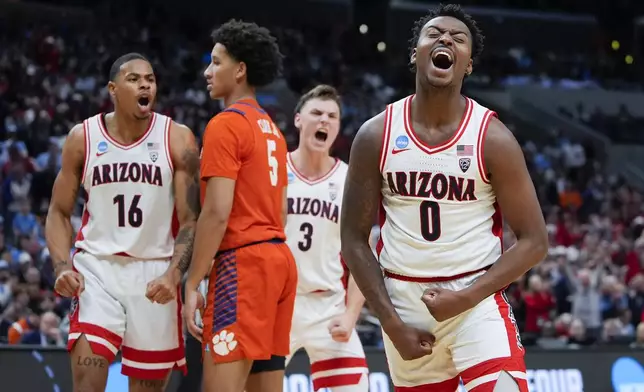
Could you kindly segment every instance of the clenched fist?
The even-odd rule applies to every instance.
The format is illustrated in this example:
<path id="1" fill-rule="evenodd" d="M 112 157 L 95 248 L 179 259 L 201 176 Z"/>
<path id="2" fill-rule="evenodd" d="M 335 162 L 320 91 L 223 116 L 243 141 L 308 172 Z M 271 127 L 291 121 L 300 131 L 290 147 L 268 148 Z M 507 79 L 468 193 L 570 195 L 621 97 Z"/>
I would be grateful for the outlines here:
<path id="1" fill-rule="evenodd" d="M 76 295 L 80 295 L 84 290 L 84 280 L 83 276 L 79 273 L 75 271 L 71 270 L 67 270 L 60 273 L 56 279 L 54 288 L 56 292 L 60 295 L 64 297 L 72 297 Z"/>

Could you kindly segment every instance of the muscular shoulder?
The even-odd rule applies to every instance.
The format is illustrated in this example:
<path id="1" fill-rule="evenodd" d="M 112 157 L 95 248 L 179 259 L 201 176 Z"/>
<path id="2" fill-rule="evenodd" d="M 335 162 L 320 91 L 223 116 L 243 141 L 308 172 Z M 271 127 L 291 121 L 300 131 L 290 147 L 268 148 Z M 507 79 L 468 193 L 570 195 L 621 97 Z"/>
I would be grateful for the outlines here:
<path id="1" fill-rule="evenodd" d="M 213 117 L 209 122 L 206 128 L 207 132 L 211 130 L 215 132 L 218 130 L 227 129 L 235 131 L 241 131 L 250 129 L 250 124 L 248 120 L 245 115 L 235 110 L 224 110 L 218 114 Z"/>
<path id="2" fill-rule="evenodd" d="M 383 139 L 385 122 L 386 112 L 382 112 L 366 121 L 360 128 L 357 133 L 353 143 L 358 145 L 361 149 L 366 147 L 370 150 L 374 150 L 379 154 Z"/>
<path id="3" fill-rule="evenodd" d="M 79 123 L 72 127 L 68 134 L 64 144 L 63 151 L 64 156 L 69 159 L 77 165 L 81 165 L 84 163 L 86 150 L 86 130 L 83 124 Z"/>
<path id="4" fill-rule="evenodd" d="M 176 122 L 172 120 L 171 121 L 169 132 L 169 147 L 172 160 L 176 168 L 181 168 L 187 165 L 194 168 L 195 159 L 198 163 L 198 151 L 195 137 L 191 129 L 185 125 Z"/>
<path id="5" fill-rule="evenodd" d="M 502 164 L 505 165 L 524 159 L 520 145 L 511 131 L 496 117 L 492 117 L 488 126 L 484 141 L 483 152 L 487 169 L 492 175 L 497 167 Z"/>

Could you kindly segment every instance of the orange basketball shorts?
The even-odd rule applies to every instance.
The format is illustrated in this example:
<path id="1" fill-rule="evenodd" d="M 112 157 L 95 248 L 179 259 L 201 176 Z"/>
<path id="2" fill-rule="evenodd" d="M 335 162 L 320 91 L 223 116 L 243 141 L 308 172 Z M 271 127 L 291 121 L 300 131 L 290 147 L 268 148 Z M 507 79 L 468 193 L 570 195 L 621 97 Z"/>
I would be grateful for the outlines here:
<path id="1" fill-rule="evenodd" d="M 204 316 L 203 339 L 204 351 L 210 352 L 215 363 L 233 362 L 241 359 L 258 360 L 270 359 L 272 355 L 285 356 L 289 354 L 290 333 L 297 283 L 297 270 L 294 258 L 288 246 L 282 240 L 270 240 L 222 252 L 217 255 L 211 272 Z"/>

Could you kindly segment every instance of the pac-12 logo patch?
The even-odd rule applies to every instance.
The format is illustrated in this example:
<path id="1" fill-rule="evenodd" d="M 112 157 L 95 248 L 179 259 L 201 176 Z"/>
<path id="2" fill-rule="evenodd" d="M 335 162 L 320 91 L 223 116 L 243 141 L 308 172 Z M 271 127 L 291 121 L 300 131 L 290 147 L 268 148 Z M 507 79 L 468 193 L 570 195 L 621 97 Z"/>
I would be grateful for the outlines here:
<path id="1" fill-rule="evenodd" d="M 338 191 L 337 185 L 333 182 L 329 182 L 329 195 L 332 201 L 336 199 Z"/>
<path id="2" fill-rule="evenodd" d="M 409 140 L 407 136 L 403 135 L 399 136 L 398 136 L 395 141 L 395 145 L 398 149 L 402 149 L 407 148 L 407 147 L 409 144 Z"/>
<path id="3" fill-rule="evenodd" d="M 153 161 L 151 162 L 156 162 L 158 158 L 158 152 L 154 151 L 153 151 L 149 153 L 150 159 Z"/>
<path id="4" fill-rule="evenodd" d="M 462 172 L 465 173 L 470 167 L 471 163 L 471 159 L 469 158 L 460 158 L 459 161 L 459 166 Z"/>

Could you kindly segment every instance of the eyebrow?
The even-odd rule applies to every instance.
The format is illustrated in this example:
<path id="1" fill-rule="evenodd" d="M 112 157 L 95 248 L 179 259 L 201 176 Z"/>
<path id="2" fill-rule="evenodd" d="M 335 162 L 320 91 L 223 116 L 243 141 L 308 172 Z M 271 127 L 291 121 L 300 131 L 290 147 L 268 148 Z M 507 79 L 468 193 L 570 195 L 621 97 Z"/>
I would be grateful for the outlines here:
<path id="1" fill-rule="evenodd" d="M 149 73 L 142 75 L 140 73 L 134 72 L 129 72 L 125 74 L 124 77 L 135 76 L 142 76 L 147 77 L 156 75 L 153 73 Z"/>
<path id="2" fill-rule="evenodd" d="M 443 28 L 431 25 L 427 27 L 427 30 L 432 29 L 438 30 L 439 32 L 444 33 L 445 31 L 449 31 L 452 34 L 463 34 L 467 35 L 467 33 L 468 32 L 457 29 L 451 29 Z"/>

